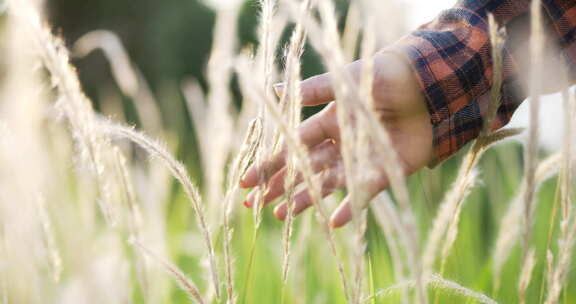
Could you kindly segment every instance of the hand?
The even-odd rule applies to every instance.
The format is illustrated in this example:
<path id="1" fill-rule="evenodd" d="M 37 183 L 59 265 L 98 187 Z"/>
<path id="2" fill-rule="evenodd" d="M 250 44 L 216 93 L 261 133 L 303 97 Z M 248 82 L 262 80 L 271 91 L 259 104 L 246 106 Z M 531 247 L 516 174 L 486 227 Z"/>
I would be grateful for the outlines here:
<path id="1" fill-rule="evenodd" d="M 424 98 L 408 63 L 397 55 L 389 53 L 379 53 L 374 58 L 374 86 L 373 90 L 374 108 L 383 125 L 389 132 L 393 146 L 398 154 L 401 165 L 407 175 L 414 173 L 429 163 L 432 157 L 432 128 Z M 328 73 L 304 80 L 301 85 L 304 107 L 330 103 L 326 108 L 303 122 L 298 128 L 302 143 L 308 147 L 313 170 L 317 173 L 322 172 L 322 196 L 327 196 L 337 190 L 345 187 L 345 178 L 340 149 L 340 137 L 333 91 Z M 263 198 L 263 204 L 266 205 L 284 194 L 284 179 L 286 174 L 285 159 L 286 153 L 282 152 L 260 167 L 252 166 L 241 180 L 241 187 L 246 188 L 256 187 L 260 182 L 268 183 L 268 189 Z M 367 194 L 370 199 L 388 187 L 388 179 L 384 173 L 378 153 L 375 153 L 374 158 L 370 160 L 378 170 L 376 177 L 372 176 L 363 181 Z M 352 217 L 348 199 L 345 199 L 338 209 L 333 213 L 330 224 L 334 227 L 339 227 L 350 221 Z M 294 214 L 299 214 L 313 204 L 307 190 L 303 190 L 294 196 Z M 287 215 L 287 202 L 282 202 L 274 210 L 274 216 L 283 221 Z M 355 79 L 359 79 L 362 63 L 358 61 L 348 65 L 347 69 Z M 252 190 L 244 204 L 251 208 L 256 198 L 256 191 Z M 267 168 L 270 179 L 259 181 L 260 168 Z M 296 183 L 302 183 L 302 177 L 297 175 Z"/>

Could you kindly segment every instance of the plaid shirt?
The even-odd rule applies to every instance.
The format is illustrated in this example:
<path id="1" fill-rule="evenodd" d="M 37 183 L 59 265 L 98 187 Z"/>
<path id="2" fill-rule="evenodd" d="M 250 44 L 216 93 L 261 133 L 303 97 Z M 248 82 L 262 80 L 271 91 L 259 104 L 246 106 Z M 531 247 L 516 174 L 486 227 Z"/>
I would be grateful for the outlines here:
<path id="1" fill-rule="evenodd" d="M 433 141 L 435 157 L 430 165 L 434 166 L 452 155 L 470 141 L 477 137 L 483 125 L 483 116 L 488 108 L 492 75 L 491 45 L 489 37 L 487 18 L 488 13 L 492 13 L 500 26 L 506 27 L 508 37 L 503 52 L 503 72 L 502 99 L 493 128 L 498 129 L 508 123 L 513 113 L 525 98 L 519 78 L 516 74 L 517 64 L 512 55 L 513 42 L 521 39 L 514 36 L 509 27 L 523 19 L 529 21 L 530 11 L 530 0 L 460 0 L 454 8 L 444 11 L 433 21 L 423 25 L 416 31 L 401 40 L 393 47 L 408 57 L 425 95 L 433 129 Z M 576 73 L 576 0 L 542 0 L 543 16 L 551 34 L 548 38 L 557 43 L 573 78 Z"/>

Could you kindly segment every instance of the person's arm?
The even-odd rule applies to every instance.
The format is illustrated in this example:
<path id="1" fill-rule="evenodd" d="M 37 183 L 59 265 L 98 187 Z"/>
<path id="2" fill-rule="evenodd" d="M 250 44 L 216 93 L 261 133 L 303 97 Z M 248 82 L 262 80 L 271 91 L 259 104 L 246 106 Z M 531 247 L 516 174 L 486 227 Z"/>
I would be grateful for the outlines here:
<path id="1" fill-rule="evenodd" d="M 402 39 L 391 48 L 407 57 L 425 96 L 433 127 L 433 136 L 434 158 L 429 165 L 434 166 L 451 156 L 469 142 L 477 137 L 482 127 L 482 118 L 485 114 L 489 102 L 492 74 L 491 46 L 489 36 L 487 18 L 489 13 L 493 14 L 499 26 L 506 27 L 508 39 L 503 52 L 503 74 L 504 79 L 501 92 L 502 100 L 493 128 L 498 129 L 508 123 L 512 115 L 525 97 L 523 86 L 527 81 L 517 75 L 528 75 L 530 68 L 529 49 L 528 44 L 529 32 L 530 0 L 465 0 L 460 2 L 453 8 L 442 12 L 435 20 L 422 26 L 416 31 Z M 547 46 L 556 45 L 567 55 L 571 75 L 576 75 L 576 48 L 575 43 L 576 1 L 547 0 L 542 2 L 544 20 L 549 31 Z M 547 61 L 553 61 L 561 56 L 551 49 Z M 546 67 L 559 67 L 547 63 Z"/>
<path id="2" fill-rule="evenodd" d="M 497 0 L 475 1 L 461 1 L 455 8 L 445 11 L 434 21 L 425 25 L 384 52 L 380 52 L 374 56 L 374 109 L 381 119 L 382 125 L 388 130 L 392 144 L 397 153 L 405 174 L 409 175 L 428 165 L 434 165 L 449 157 L 469 141 L 477 137 L 483 123 L 482 118 L 487 108 L 492 76 L 491 51 L 486 21 L 489 10 L 496 16 L 501 26 L 517 24 L 529 12 L 528 1 Z M 338 189 L 346 187 L 345 182 L 342 156 L 340 152 L 340 135 L 336 112 L 337 102 L 331 102 L 335 99 L 329 73 L 306 79 L 301 86 L 304 107 L 329 103 L 326 108 L 303 122 L 298 129 L 303 144 L 307 146 L 313 169 L 316 173 L 322 172 L 322 195 L 326 196 Z M 284 194 L 284 179 L 287 171 L 285 153 L 281 153 L 266 163 L 251 167 L 241 181 L 242 188 L 251 188 L 263 183 L 267 183 L 267 189 L 262 202 L 268 204 Z M 514 63 L 512 53 L 522 54 L 522 47 L 512 46 L 504 50 L 504 81 L 502 89 L 502 103 L 493 127 L 498 128 L 506 124 L 523 98 L 521 81 L 515 77 L 526 65 Z M 367 174 L 362 181 L 367 199 L 371 199 L 389 186 L 380 154 L 374 153 L 369 160 L 374 174 Z M 331 218 L 331 226 L 338 227 L 346 224 L 352 217 L 349 198 L 345 198 Z M 294 196 L 294 210 L 297 215 L 312 205 L 312 199 L 305 188 Z M 283 201 L 275 208 L 274 215 L 281 220 L 287 216 L 287 202 Z M 347 66 L 347 70 L 357 79 L 362 63 L 354 62 Z M 574 10 L 571 2 L 561 16 L 568 16 L 572 24 L 576 23 Z M 248 207 L 254 206 L 257 192 L 253 191 L 244 203 Z M 574 49 L 572 36 L 563 47 L 568 54 Z M 262 168 L 266 168 L 267 181 L 260 179 L 263 173 Z M 302 178 L 298 177 L 296 183 L 302 183 Z M 563 25 L 558 29 L 567 30 Z M 568 35 L 569 29 L 562 37 Z"/>

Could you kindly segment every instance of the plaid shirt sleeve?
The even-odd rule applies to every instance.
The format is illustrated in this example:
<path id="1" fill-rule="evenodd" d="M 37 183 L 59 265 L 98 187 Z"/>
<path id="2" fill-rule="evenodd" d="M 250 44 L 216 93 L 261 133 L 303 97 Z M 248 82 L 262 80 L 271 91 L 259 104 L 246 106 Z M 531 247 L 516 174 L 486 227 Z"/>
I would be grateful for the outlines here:
<path id="1" fill-rule="evenodd" d="M 466 144 L 478 136 L 483 124 L 483 117 L 488 108 L 492 75 L 491 47 L 487 21 L 487 13 L 492 13 L 500 26 L 504 26 L 519 18 L 526 18 L 530 13 L 530 0 L 462 0 L 453 8 L 443 12 L 432 22 L 422 25 L 418 30 L 403 38 L 391 48 L 408 57 L 426 98 L 433 128 L 433 143 L 435 154 L 430 166 L 434 166 L 451 156 Z M 568 0 L 542 0 L 543 11 L 559 45 L 568 62 L 572 75 L 576 75 L 576 1 Z M 513 113 L 524 99 L 520 81 L 515 75 L 516 66 L 509 49 L 505 47 L 503 51 L 503 72 L 502 99 L 493 128 L 498 129 L 508 123 Z"/>

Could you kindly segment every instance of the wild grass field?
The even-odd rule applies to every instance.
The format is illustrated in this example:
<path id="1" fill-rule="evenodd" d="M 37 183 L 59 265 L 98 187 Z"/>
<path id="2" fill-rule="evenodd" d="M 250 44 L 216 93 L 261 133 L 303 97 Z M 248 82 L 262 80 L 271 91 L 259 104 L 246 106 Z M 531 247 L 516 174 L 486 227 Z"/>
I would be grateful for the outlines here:
<path id="1" fill-rule="evenodd" d="M 262 0 L 255 4 L 258 12 L 257 44 L 242 45 L 237 38 L 239 13 L 246 4 L 239 0 L 205 1 L 216 16 L 204 81 L 188 78 L 162 89 L 151 86 L 116 33 L 96 28 L 74 41 L 65 41 L 48 21 L 46 5 L 35 0 L 7 0 L 1 16 L 0 137 L 0 303 L 504 303 L 576 303 L 576 273 L 572 262 L 576 239 L 576 212 L 574 200 L 574 142 L 576 110 L 575 94 L 566 82 L 562 94 L 564 132 L 562 144 L 556 151 L 543 150 L 539 143 L 538 113 L 546 109 L 540 97 L 542 33 L 540 22 L 533 22 L 530 45 L 533 59 L 530 98 L 530 124 L 526 130 L 505 128 L 495 132 L 486 126 L 478 139 L 445 163 L 405 178 L 387 133 L 370 107 L 373 66 L 364 63 L 359 81 L 355 81 L 341 68 L 351 60 L 368 58 L 406 32 L 399 1 L 354 1 L 344 10 L 330 0 Z M 300 92 L 303 53 L 313 52 L 333 78 L 341 127 L 347 188 L 322 199 L 320 173 L 316 173 L 296 130 L 303 117 Z M 238 185 L 251 164 L 261 164 L 283 149 L 287 147 L 286 197 L 290 216 L 283 222 L 274 219 L 271 206 L 248 209 L 241 205 L 249 192 Z M 96 51 L 103 51 L 114 87 L 90 88 L 99 94 L 86 94 L 78 73 L 73 63 Z M 382 155 L 383 168 L 393 186 L 370 201 L 364 194 L 373 170 L 367 162 L 373 145 Z M 502 43 L 494 21 L 490 21 L 495 75 L 490 108 L 493 114 L 499 102 L 499 49 Z M 353 221 L 343 228 L 332 228 L 327 221 L 331 213 L 345 198 L 351 198 Z M 292 215 L 294 195 L 305 186 L 315 206 L 298 216 Z M 183 141 L 179 130 L 193 132 L 193 144 Z M 285 90 L 277 97 L 272 84 L 285 82 Z M 514 137 L 528 133 L 528 140 L 523 144 Z M 260 186 L 256 203 L 267 189 Z M 533 9 L 533 20 L 539 20 L 539 10 Z"/>

